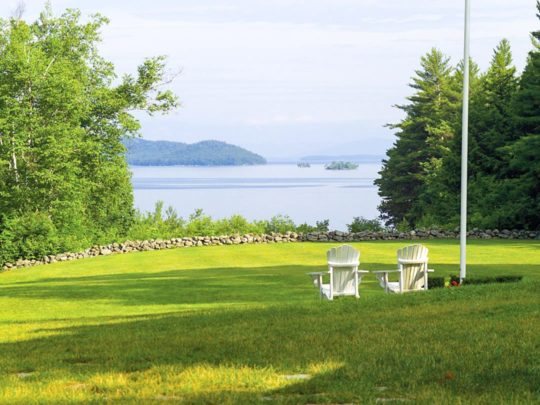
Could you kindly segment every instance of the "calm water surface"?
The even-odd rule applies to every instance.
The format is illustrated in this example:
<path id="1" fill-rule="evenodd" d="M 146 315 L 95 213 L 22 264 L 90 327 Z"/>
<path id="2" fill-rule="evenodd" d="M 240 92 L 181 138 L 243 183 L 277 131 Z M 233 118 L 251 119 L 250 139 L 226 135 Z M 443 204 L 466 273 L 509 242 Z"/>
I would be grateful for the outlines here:
<path id="1" fill-rule="evenodd" d="M 133 180 L 136 207 L 142 211 L 152 210 L 157 200 L 163 200 L 166 206 L 172 205 L 182 217 L 186 217 L 196 209 L 201 208 L 212 217 L 220 218 L 236 214 L 240 214 L 251 220 L 256 219 L 267 219 L 278 214 L 287 214 L 297 223 L 307 222 L 313 225 L 316 220 L 329 219 L 332 229 L 346 229 L 346 225 L 355 215 L 373 219 L 378 215 L 377 206 L 380 200 L 373 182 L 377 175 L 380 164 L 360 164 L 358 169 L 350 171 L 326 171 L 322 165 L 313 165 L 309 168 L 300 168 L 292 164 L 272 164 L 257 166 L 213 167 L 188 167 L 184 166 L 150 167 L 132 166 Z"/>

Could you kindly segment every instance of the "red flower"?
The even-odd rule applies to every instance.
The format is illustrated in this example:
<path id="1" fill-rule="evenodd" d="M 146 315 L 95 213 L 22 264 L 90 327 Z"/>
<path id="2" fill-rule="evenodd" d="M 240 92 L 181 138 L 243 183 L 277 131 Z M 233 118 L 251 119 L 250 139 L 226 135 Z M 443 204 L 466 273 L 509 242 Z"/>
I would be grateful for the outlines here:
<path id="1" fill-rule="evenodd" d="M 451 372 L 453 371 L 449 371 L 445 373 L 444 378 L 446 380 L 454 380 L 455 378 L 455 373 Z"/>

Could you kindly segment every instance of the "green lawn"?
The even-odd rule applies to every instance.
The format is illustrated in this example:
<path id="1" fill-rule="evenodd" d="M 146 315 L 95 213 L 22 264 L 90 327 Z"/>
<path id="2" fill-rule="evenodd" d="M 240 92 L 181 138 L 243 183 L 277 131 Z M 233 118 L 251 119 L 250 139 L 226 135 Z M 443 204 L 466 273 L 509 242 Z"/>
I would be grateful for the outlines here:
<path id="1" fill-rule="evenodd" d="M 343 298 L 333 302 L 321 301 L 305 272 L 325 270 L 325 251 L 334 244 L 306 243 L 210 247 L 148 252 L 96 258 L 0 273 L 0 402 L 9 404 L 115 402 L 142 403 L 372 403 L 393 399 L 395 404 L 407 399 L 416 403 L 538 403 L 540 399 L 540 241 L 471 241 L 469 248 L 469 275 L 523 274 L 526 278 L 520 283 L 441 289 L 403 295 L 386 295 L 369 274 L 360 287 L 361 299 Z M 374 270 L 395 267 L 395 251 L 407 242 L 365 242 L 352 244 L 361 251 L 361 269 Z M 438 275 L 458 274 L 458 241 L 425 241 L 430 250 L 430 265 Z"/>

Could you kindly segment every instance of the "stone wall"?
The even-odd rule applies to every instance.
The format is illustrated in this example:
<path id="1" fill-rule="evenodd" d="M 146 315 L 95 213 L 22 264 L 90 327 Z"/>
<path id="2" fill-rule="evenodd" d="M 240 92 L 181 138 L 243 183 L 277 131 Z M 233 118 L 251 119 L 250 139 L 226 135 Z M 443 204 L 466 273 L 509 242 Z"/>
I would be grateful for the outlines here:
<path id="1" fill-rule="evenodd" d="M 315 232 L 306 234 L 301 236 L 302 240 L 314 242 L 345 242 L 375 240 L 401 240 L 432 239 L 439 238 L 444 239 L 459 238 L 459 231 L 421 230 L 414 230 L 409 232 L 388 231 L 376 232 L 372 232 L 368 231 L 355 233 L 349 233 L 337 231 L 325 232 Z M 474 229 L 466 233 L 470 239 L 540 239 L 540 231 L 506 230 L 482 230 Z"/>
<path id="2" fill-rule="evenodd" d="M 13 263 L 7 263 L 3 266 L 3 270 L 8 270 L 18 268 L 29 267 L 37 265 L 68 261 L 98 256 L 105 256 L 113 254 L 121 254 L 139 251 L 149 251 L 185 247 L 250 244 L 265 243 L 287 243 L 300 241 L 301 235 L 294 232 L 288 232 L 284 234 L 273 233 L 269 235 L 246 235 L 194 237 L 173 238 L 168 240 L 155 239 L 142 241 L 129 241 L 99 246 L 94 246 L 83 251 L 75 253 L 69 252 L 52 255 L 48 255 L 39 260 L 20 259 Z"/>
<path id="3" fill-rule="evenodd" d="M 315 232 L 304 235 L 293 232 L 288 232 L 284 234 L 273 233 L 269 235 L 215 236 L 199 237 L 187 237 L 164 240 L 129 241 L 100 246 L 94 246 L 81 252 L 73 253 L 69 252 L 53 255 L 48 255 L 39 260 L 20 259 L 13 263 L 7 263 L 3 266 L 3 270 L 7 270 L 57 262 L 76 260 L 90 257 L 129 253 L 139 251 L 147 251 L 187 247 L 225 245 L 272 243 L 313 242 L 346 242 L 376 240 L 405 240 L 458 238 L 460 233 L 453 231 L 441 231 L 435 230 L 427 231 L 418 230 L 407 232 L 388 231 L 382 232 L 369 232 L 349 233 L 337 231 L 325 232 Z M 540 231 L 506 230 L 480 230 L 474 229 L 467 234 L 470 239 L 540 239 Z"/>

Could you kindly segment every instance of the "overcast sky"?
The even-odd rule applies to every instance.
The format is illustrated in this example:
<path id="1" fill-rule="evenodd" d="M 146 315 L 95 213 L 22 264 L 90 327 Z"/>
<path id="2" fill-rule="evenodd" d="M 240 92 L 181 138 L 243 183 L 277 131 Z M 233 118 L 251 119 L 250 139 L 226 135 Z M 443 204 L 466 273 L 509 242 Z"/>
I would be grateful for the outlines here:
<path id="1" fill-rule="evenodd" d="M 399 120 L 402 114 L 391 105 L 402 103 L 411 90 L 407 86 L 421 56 L 432 47 L 440 48 L 457 62 L 463 53 L 463 1 L 455 0 L 178 0 L 52 0 L 53 11 L 60 13 L 67 7 L 78 7 L 87 15 L 98 11 L 111 19 L 110 25 L 103 32 L 102 54 L 116 65 L 119 73 L 130 72 L 147 56 L 168 55 L 171 71 L 182 69 L 182 73 L 171 86 L 182 101 L 182 108 L 168 116 L 143 117 L 143 136 L 148 139 L 163 139 L 190 142 L 207 139 L 217 139 L 240 145 L 269 157 L 295 157 L 311 154 L 383 154 L 393 141 L 392 133 L 382 125 Z M 521 70 L 531 46 L 529 33 L 538 27 L 534 0 L 472 0 L 471 55 L 483 69 L 489 64 L 493 49 L 503 37 L 511 41 L 516 65 Z M 44 1 L 26 0 L 25 19 L 33 20 L 43 7 Z M 8 18 L 20 1 L 4 0 L 0 2 L 0 15 Z"/>

